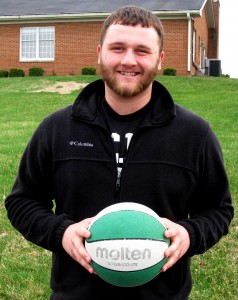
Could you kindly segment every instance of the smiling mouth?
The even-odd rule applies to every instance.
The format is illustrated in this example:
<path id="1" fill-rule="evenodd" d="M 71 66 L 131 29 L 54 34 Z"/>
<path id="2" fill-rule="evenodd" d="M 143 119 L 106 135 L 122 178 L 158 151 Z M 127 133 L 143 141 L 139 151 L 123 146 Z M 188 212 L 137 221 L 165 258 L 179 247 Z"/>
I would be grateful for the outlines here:
<path id="1" fill-rule="evenodd" d="M 132 72 L 124 72 L 120 71 L 119 73 L 124 76 L 134 77 L 135 76 L 139 74 L 140 73 Z"/>

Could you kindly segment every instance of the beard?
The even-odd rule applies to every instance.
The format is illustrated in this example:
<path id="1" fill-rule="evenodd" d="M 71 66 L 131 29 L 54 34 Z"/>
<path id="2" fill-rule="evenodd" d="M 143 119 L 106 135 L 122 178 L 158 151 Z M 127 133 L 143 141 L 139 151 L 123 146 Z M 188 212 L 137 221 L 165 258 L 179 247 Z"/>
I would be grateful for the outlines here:
<path id="1" fill-rule="evenodd" d="M 123 85 L 121 85 L 119 81 L 114 74 L 112 69 L 110 69 L 104 64 L 102 60 L 100 66 L 101 70 L 101 75 L 103 79 L 109 88 L 116 94 L 123 97 L 132 97 L 136 96 L 146 90 L 150 85 L 153 81 L 157 73 L 158 68 L 157 63 L 154 67 L 154 68 L 143 73 L 143 75 L 141 79 L 136 83 L 134 87 L 127 86 Z"/>

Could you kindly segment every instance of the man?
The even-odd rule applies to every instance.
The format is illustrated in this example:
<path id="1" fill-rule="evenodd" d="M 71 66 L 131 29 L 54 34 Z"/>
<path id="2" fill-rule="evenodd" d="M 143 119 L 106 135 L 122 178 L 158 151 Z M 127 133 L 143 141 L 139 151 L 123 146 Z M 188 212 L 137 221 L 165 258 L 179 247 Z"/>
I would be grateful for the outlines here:
<path id="1" fill-rule="evenodd" d="M 126 7 L 113 12 L 105 21 L 97 51 L 103 79 L 88 85 L 79 95 L 73 105 L 56 112 L 44 120 L 34 134 L 23 155 L 18 175 L 13 188 L 5 203 L 11 223 L 30 241 L 53 252 L 53 263 L 51 279 L 52 294 L 51 299 L 57 300 L 96 299 L 110 299 L 115 296 L 125 299 L 166 300 L 187 299 L 191 290 L 190 257 L 196 254 L 203 253 L 219 241 L 222 236 L 226 234 L 233 215 L 230 192 L 219 143 L 207 122 L 174 103 L 168 91 L 159 83 L 154 80 L 163 60 L 163 28 L 158 18 L 146 10 L 135 7 Z M 165 253 L 168 259 L 160 274 L 147 284 L 132 288 L 119 288 L 105 282 L 98 277 L 90 265 L 91 259 L 84 246 L 84 240 L 91 235 L 87 228 L 92 218 L 101 210 L 111 204 L 126 201 L 137 202 L 148 206 L 162 217 L 167 228 L 165 236 L 171 239 L 171 244 Z M 53 202 L 55 198 L 55 211 L 53 214 Z"/>

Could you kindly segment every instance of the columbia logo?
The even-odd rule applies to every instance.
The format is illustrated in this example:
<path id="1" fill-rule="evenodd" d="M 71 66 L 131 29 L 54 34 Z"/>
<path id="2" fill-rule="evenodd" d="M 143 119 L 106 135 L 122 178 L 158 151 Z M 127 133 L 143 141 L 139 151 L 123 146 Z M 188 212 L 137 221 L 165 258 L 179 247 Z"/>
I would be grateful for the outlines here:
<path id="1" fill-rule="evenodd" d="M 93 147 L 93 144 L 89 142 L 83 142 L 75 141 L 71 141 L 70 140 L 69 145 L 79 147 Z"/>

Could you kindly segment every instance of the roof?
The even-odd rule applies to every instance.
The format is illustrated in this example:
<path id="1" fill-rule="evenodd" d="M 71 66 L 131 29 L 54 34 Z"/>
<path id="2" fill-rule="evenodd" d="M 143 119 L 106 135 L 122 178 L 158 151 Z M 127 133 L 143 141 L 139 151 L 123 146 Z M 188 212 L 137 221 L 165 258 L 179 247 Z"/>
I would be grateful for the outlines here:
<path id="1" fill-rule="evenodd" d="M 29 23 L 61 22 L 78 22 L 99 21 L 103 20 L 113 11 L 124 6 L 140 6 L 153 12 L 161 19 L 177 19 L 197 16 L 201 16 L 205 6 L 209 28 L 214 28 L 215 24 L 213 10 L 213 0 L 141 0 L 57 0 L 53 1 L 45 0 L 0 0 L 1 4 L 0 15 L 0 24 Z"/>
<path id="2" fill-rule="evenodd" d="M 144 0 L 74 0 L 58 0 L 54 1 L 44 0 L 1 0 L 1 5 L 0 16 L 18 16 L 41 15 L 51 15 L 74 14 L 103 13 L 109 13 L 120 7 L 129 5 L 132 6 L 140 6 L 152 11 L 171 12 L 193 12 L 199 14 L 199 13 L 207 1 L 207 0 Z"/>

